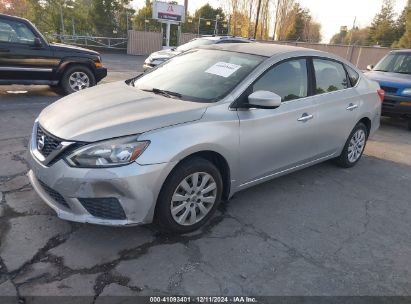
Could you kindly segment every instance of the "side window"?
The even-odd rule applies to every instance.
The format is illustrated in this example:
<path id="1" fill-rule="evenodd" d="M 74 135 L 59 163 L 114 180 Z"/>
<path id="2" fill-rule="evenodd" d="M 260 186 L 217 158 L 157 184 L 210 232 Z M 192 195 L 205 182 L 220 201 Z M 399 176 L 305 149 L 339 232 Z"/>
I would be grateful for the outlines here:
<path id="1" fill-rule="evenodd" d="M 316 81 L 316 94 L 319 94 L 336 91 L 348 88 L 348 81 L 346 73 L 343 65 L 337 62 L 329 60 L 321 59 L 313 59 Z"/>
<path id="2" fill-rule="evenodd" d="M 26 24 L 20 22 L 4 20 L 0 20 L 0 42 L 5 42 L 25 44 L 33 44 L 34 42 L 35 36 L 32 31 L 28 28 Z"/>
<path id="3" fill-rule="evenodd" d="M 0 20 L 0 42 L 11 42 L 16 36 L 16 34 L 12 27 L 8 24 L 6 23 L 2 20 Z"/>
<path id="4" fill-rule="evenodd" d="M 355 86 L 358 82 L 360 76 L 355 70 L 348 66 L 346 66 L 346 70 L 347 70 L 351 85 L 351 86 Z"/>
<path id="5" fill-rule="evenodd" d="M 306 97 L 308 93 L 308 86 L 307 67 L 305 59 L 300 59 L 296 60 L 287 61 L 276 66 L 267 72 L 259 79 L 255 82 L 252 88 L 253 92 L 262 90 L 265 91 L 271 91 L 282 97 L 282 101 L 286 101 Z"/>

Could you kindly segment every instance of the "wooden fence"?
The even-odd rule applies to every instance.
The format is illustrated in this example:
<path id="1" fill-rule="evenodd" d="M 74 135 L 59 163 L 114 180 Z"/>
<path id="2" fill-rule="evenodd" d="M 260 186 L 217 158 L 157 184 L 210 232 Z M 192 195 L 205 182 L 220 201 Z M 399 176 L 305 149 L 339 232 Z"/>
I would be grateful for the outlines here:
<path id="1" fill-rule="evenodd" d="M 315 43 L 297 42 L 260 41 L 262 43 L 268 43 L 292 45 L 319 50 L 332 53 L 348 60 L 361 69 L 366 69 L 367 65 L 371 64 L 375 64 L 392 49 L 391 48 L 358 46 L 336 45 Z M 127 53 L 134 55 L 148 55 L 154 52 L 162 49 L 162 33 L 158 32 L 129 31 L 128 38 Z M 180 45 L 186 43 L 197 36 L 196 34 L 188 33 L 182 33 L 180 36 Z"/>

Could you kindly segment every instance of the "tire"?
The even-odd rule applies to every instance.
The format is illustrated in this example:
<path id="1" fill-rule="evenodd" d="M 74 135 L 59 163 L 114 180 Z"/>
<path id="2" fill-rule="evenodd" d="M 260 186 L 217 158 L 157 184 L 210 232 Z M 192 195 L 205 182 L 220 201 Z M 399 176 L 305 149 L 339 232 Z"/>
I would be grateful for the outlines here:
<path id="1" fill-rule="evenodd" d="M 411 130 L 411 118 L 409 118 L 407 127 L 410 132 Z"/>
<path id="2" fill-rule="evenodd" d="M 177 234 L 192 232 L 205 224 L 215 211 L 221 199 L 223 184 L 221 175 L 218 169 L 209 161 L 203 158 L 195 157 L 182 162 L 172 171 L 166 180 L 160 192 L 157 202 L 155 216 L 155 223 L 163 232 Z M 197 179 L 197 191 L 193 194 L 186 190 L 194 190 L 193 184 Z M 202 188 L 204 190 L 213 189 L 202 194 L 197 193 Z M 171 212 L 173 207 L 176 212 Z M 182 183 L 185 179 L 186 184 Z"/>
<path id="3" fill-rule="evenodd" d="M 335 162 L 341 167 L 345 168 L 349 168 L 355 166 L 358 161 L 360 160 L 365 148 L 366 143 L 368 138 L 368 130 L 366 126 L 360 121 L 354 128 L 351 133 L 347 140 L 342 152 L 339 157 L 335 159 Z"/>
<path id="4" fill-rule="evenodd" d="M 88 67 L 80 65 L 73 65 L 68 68 L 63 74 L 60 83 L 61 88 L 65 94 L 70 94 L 86 88 L 91 87 L 96 85 L 96 81 L 93 73 Z M 76 80 L 80 81 L 77 83 L 74 81 Z"/>

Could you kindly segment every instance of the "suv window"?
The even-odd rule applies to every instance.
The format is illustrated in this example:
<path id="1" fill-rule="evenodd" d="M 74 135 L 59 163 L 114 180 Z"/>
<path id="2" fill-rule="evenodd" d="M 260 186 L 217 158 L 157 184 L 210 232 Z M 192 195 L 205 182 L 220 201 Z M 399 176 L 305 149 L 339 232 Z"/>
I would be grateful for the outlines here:
<path id="1" fill-rule="evenodd" d="M 7 20 L 0 20 L 0 42 L 6 42 L 26 44 L 33 44 L 34 42 L 35 36 L 28 26 L 24 23 L 15 21 Z"/>
<path id="2" fill-rule="evenodd" d="M 277 65 L 272 68 L 259 79 L 255 82 L 252 88 L 253 92 L 262 90 L 274 92 L 282 97 L 282 101 L 286 101 L 306 97 L 308 93 L 308 81 L 306 59 L 298 59 L 284 62 Z"/>
<path id="3" fill-rule="evenodd" d="M 360 76 L 355 70 L 348 66 L 346 66 L 346 68 L 350 81 L 352 87 L 353 85 L 353 87 L 358 83 L 359 77 Z"/>
<path id="4" fill-rule="evenodd" d="M 313 59 L 314 68 L 316 80 L 316 94 L 319 94 L 336 91 L 348 88 L 348 81 L 346 73 L 344 68 L 342 64 L 335 61 L 323 59 Z"/>

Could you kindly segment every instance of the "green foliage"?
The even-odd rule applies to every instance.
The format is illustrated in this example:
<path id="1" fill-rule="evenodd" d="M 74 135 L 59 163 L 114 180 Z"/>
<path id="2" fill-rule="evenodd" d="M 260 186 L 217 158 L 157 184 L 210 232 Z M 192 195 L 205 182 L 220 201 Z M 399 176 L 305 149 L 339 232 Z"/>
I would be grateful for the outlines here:
<path id="1" fill-rule="evenodd" d="M 6 1 L 12 4 L 5 6 L 6 0 L 0 0 L 0 12 L 29 19 L 44 33 L 55 33 L 62 34 L 63 27 L 60 20 L 63 19 L 64 29 L 64 34 L 73 34 L 73 30 L 76 35 L 126 36 L 127 32 L 127 15 L 133 15 L 135 11 L 129 8 L 130 0 L 32 0 L 20 0 Z M 117 30 L 117 34 L 112 33 Z"/>
<path id="2" fill-rule="evenodd" d="M 368 44 L 373 45 L 378 45 L 388 47 L 398 38 L 397 28 L 395 18 L 395 14 L 391 0 L 384 0 L 383 4 L 379 13 L 375 16 L 373 21 L 370 27 L 368 35 Z"/>
<path id="3" fill-rule="evenodd" d="M 333 44 L 350 45 L 348 44 L 361 45 L 367 45 L 368 39 L 369 29 L 368 27 L 364 28 L 360 28 L 356 27 L 356 28 L 352 29 L 347 32 L 348 31 L 340 31 L 342 32 L 336 34 L 331 38 L 330 43 Z"/>
<path id="4" fill-rule="evenodd" d="M 404 23 L 404 31 L 401 37 L 398 41 L 393 44 L 393 47 L 402 48 L 411 48 L 411 7 L 407 6 L 404 10 L 402 15 L 404 15 L 403 17 L 405 22 Z"/>
<path id="5" fill-rule="evenodd" d="M 285 34 L 285 40 L 294 41 L 300 41 L 319 42 L 321 39 L 321 25 L 313 20 L 310 12 L 307 8 L 303 8 L 298 2 L 294 4 L 293 8 L 289 14 L 289 18 L 292 20 L 287 32 Z"/>

